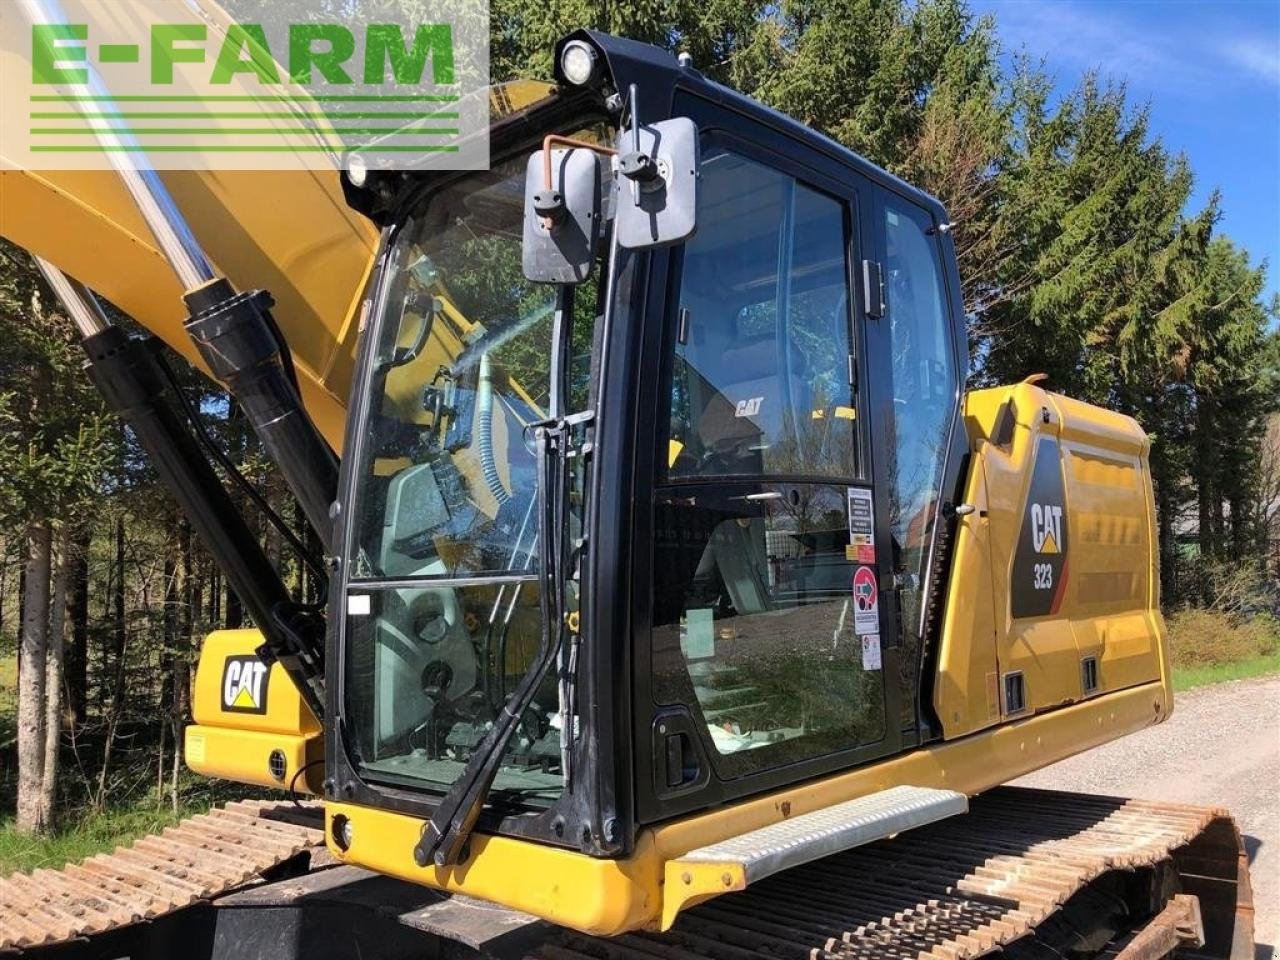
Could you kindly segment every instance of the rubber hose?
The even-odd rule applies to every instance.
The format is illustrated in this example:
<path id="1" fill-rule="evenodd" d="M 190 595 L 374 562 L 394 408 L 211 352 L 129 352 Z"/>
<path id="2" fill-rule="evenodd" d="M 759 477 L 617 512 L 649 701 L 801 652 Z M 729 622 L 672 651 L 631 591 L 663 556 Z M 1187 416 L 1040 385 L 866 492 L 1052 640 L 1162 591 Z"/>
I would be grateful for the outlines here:
<path id="1" fill-rule="evenodd" d="M 498 470 L 493 449 L 492 425 L 493 411 L 493 393 L 491 381 L 491 370 L 489 356 L 485 352 L 480 359 L 477 392 L 477 416 L 479 452 L 482 474 L 488 488 L 500 506 L 504 505 L 511 500 L 511 496 L 502 483 Z"/>

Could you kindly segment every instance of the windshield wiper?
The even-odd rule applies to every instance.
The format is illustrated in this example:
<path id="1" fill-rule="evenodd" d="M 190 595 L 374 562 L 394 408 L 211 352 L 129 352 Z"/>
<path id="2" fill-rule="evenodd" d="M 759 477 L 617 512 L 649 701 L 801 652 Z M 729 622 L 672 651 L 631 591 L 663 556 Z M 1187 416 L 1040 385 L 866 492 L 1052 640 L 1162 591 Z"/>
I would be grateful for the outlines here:
<path id="1" fill-rule="evenodd" d="M 568 457 L 575 427 L 592 419 L 591 411 L 564 418 L 565 370 L 573 302 L 572 287 L 559 288 L 554 322 L 548 419 L 533 424 L 536 457 L 541 640 L 535 658 L 460 774 L 425 826 L 412 854 L 418 866 L 446 866 L 457 863 L 484 805 L 521 718 L 562 649 L 566 627 L 565 586 L 569 561 L 565 540 L 567 497 Z M 573 727 L 573 717 L 562 718 L 562 738 Z"/>

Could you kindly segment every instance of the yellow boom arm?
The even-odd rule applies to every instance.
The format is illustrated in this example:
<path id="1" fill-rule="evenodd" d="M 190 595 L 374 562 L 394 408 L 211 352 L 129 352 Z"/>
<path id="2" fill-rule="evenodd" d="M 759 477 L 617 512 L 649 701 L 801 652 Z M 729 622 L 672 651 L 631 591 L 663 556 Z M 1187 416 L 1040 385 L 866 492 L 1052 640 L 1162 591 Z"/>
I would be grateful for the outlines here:
<path id="1" fill-rule="evenodd" d="M 278 301 L 274 314 L 293 355 L 305 406 L 328 442 L 339 451 L 358 328 L 355 318 L 378 240 L 374 228 L 345 204 L 336 172 L 236 171 L 206 172 L 170 171 L 162 177 L 215 266 L 239 289 L 266 288 Z M 197 366 L 203 366 L 183 328 L 182 289 L 117 175 L 108 171 L 22 171 L 0 168 L 0 235 L 60 268 L 118 307 Z"/>

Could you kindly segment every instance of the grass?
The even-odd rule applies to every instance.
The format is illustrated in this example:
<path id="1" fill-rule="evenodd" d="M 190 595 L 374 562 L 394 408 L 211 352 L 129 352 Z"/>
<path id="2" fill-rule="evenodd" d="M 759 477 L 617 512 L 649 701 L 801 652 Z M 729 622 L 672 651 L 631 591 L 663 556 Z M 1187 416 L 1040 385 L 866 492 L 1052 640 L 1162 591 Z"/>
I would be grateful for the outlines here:
<path id="1" fill-rule="evenodd" d="M 16 871 L 26 872 L 39 868 L 56 868 L 117 847 L 149 833 L 156 832 L 184 817 L 200 811 L 204 805 L 194 805 L 175 814 L 168 805 L 162 807 L 146 804 L 130 808 L 83 814 L 77 822 L 47 836 L 39 837 L 21 833 L 14 829 L 11 817 L 0 819 L 0 878 Z"/>
<path id="2" fill-rule="evenodd" d="M 0 752 L 11 747 L 16 736 L 16 723 L 17 657 L 16 653 L 6 653 L 0 647 Z"/>
<path id="3" fill-rule="evenodd" d="M 1252 678 L 1276 673 L 1280 673 L 1280 653 L 1273 654 L 1222 663 L 1191 666 L 1175 666 L 1173 677 L 1175 690 L 1180 692 L 1211 684 Z"/>
<path id="4" fill-rule="evenodd" d="M 1167 618 L 1170 647 L 1174 669 L 1174 687 L 1179 691 L 1214 683 L 1244 679 L 1280 672 L 1280 621 L 1263 613 L 1248 619 L 1239 619 L 1211 610 L 1190 609 L 1174 613 Z"/>

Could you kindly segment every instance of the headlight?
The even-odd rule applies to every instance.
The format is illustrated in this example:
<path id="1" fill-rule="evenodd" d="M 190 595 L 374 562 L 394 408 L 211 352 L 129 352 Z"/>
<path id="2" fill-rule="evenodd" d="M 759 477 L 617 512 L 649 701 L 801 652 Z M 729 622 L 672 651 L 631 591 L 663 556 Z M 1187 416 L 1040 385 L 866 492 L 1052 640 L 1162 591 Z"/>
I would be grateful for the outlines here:
<path id="1" fill-rule="evenodd" d="M 364 158 L 356 154 L 348 154 L 347 159 L 347 176 L 352 185 L 358 188 L 363 188 L 368 178 L 368 167 Z"/>
<path id="2" fill-rule="evenodd" d="M 354 831 L 352 823 L 346 816 L 339 814 L 332 819 L 331 832 L 336 845 L 344 852 L 350 848 L 354 838 Z"/>
<path id="3" fill-rule="evenodd" d="M 589 44 L 580 40 L 573 40 L 566 44 L 562 52 L 560 64 L 563 75 L 569 83 L 580 86 L 585 85 L 592 80 L 596 72 L 597 56 L 595 49 Z"/>

